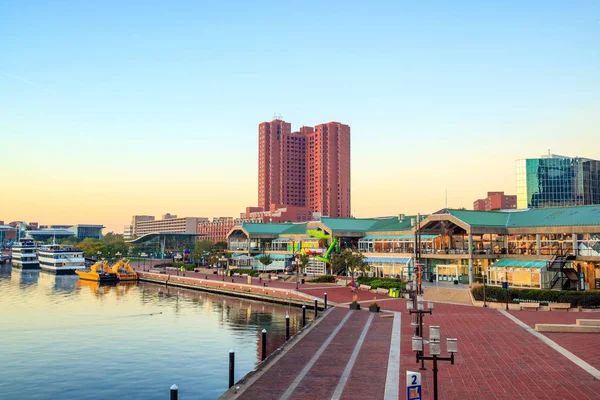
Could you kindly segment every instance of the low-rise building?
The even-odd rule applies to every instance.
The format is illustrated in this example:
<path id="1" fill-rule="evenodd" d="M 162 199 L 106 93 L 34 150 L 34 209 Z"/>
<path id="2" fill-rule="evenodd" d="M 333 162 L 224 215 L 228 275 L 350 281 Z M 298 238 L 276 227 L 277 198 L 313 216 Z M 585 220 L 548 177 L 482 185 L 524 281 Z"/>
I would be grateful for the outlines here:
<path id="1" fill-rule="evenodd" d="M 241 219 L 237 219 L 232 217 L 215 217 L 210 221 L 199 221 L 198 226 L 197 233 L 203 235 L 201 240 L 209 240 L 213 242 L 223 242 L 227 240 L 227 235 L 232 228 L 237 224 L 241 222 Z"/>
<path id="2" fill-rule="evenodd" d="M 573 289 L 600 289 L 600 206 L 582 206 L 506 211 L 475 211 L 444 209 L 427 216 L 406 216 L 401 214 L 396 218 L 323 218 L 303 224 L 255 224 L 243 222 L 228 233 L 228 249 L 235 254 L 257 258 L 264 254 L 271 254 L 282 259 L 281 266 L 291 267 L 293 258 L 302 253 L 311 255 L 313 259 L 327 259 L 322 254 L 334 247 L 337 252 L 347 248 L 363 253 L 372 275 L 408 278 L 415 270 L 416 264 L 422 269 L 424 279 L 468 284 L 485 279 L 488 284 L 500 286 L 505 281 L 509 286 L 520 288 Z"/>
<path id="3" fill-rule="evenodd" d="M 197 229 L 199 222 L 208 221 L 208 218 L 196 217 L 177 217 L 176 215 L 164 214 L 160 220 L 156 220 L 153 216 L 135 216 L 132 218 L 133 226 L 133 233 L 136 238 L 151 233 L 197 233 Z"/>
<path id="4" fill-rule="evenodd" d="M 247 207 L 245 212 L 240 215 L 240 220 L 257 223 L 268 223 L 305 222 L 313 220 L 316 214 L 312 212 L 310 208 L 278 204 L 271 204 L 269 209 L 266 210 L 261 207 Z"/>
<path id="5" fill-rule="evenodd" d="M 485 211 L 502 210 L 517 209 L 517 195 L 505 195 L 504 192 L 488 192 L 486 198 L 476 200 L 473 205 L 473 209 L 477 211 Z"/>

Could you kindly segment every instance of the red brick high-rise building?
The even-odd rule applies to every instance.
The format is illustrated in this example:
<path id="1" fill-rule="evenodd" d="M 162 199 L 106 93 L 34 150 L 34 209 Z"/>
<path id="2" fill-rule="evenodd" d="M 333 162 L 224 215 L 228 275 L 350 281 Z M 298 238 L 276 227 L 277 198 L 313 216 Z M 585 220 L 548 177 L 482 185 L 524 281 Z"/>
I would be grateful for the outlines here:
<path id="1" fill-rule="evenodd" d="M 303 127 L 297 132 L 291 132 L 291 124 L 276 118 L 274 121 L 259 123 L 259 207 L 269 211 L 273 203 L 307 208 L 324 216 L 339 217 L 350 217 L 351 212 L 350 189 L 350 126 L 335 122 L 331 122 L 311 127 Z"/>

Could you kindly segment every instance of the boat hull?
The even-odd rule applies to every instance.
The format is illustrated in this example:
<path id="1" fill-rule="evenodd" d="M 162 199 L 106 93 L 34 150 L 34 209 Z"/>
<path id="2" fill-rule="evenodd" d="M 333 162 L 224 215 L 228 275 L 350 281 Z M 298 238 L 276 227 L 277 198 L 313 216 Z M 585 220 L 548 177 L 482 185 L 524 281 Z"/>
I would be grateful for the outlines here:
<path id="1" fill-rule="evenodd" d="M 99 274 L 95 272 L 76 271 L 76 273 L 80 279 L 90 281 L 98 282 L 103 283 L 114 282 L 118 282 L 118 277 L 114 274 Z"/>

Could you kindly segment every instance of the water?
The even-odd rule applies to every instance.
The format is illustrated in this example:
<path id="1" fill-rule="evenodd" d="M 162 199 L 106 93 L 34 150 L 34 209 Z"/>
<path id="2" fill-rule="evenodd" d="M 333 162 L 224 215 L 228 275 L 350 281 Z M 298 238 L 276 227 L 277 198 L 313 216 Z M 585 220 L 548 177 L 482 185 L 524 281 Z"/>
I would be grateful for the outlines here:
<path id="1" fill-rule="evenodd" d="M 77 276 L 56 276 L 42 272 L 21 271 L 0 265 L 0 399 L 168 399 L 170 386 L 175 383 L 180 387 L 180 399 L 215 399 L 228 388 L 228 355 L 230 348 L 236 351 L 236 381 L 256 366 L 260 356 L 260 333 L 264 327 L 268 332 L 268 353 L 284 343 L 286 306 L 260 302 L 144 283 L 108 286 L 78 280 Z M 301 324 L 301 309 L 289 308 L 292 335 Z"/>

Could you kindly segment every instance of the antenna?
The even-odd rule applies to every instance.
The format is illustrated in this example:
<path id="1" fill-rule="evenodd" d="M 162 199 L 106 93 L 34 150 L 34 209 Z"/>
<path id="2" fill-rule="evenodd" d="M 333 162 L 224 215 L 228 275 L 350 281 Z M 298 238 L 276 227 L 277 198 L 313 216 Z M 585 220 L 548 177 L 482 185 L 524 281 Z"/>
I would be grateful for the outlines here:
<path id="1" fill-rule="evenodd" d="M 273 120 L 283 120 L 282 114 L 277 112 L 273 114 Z"/>

